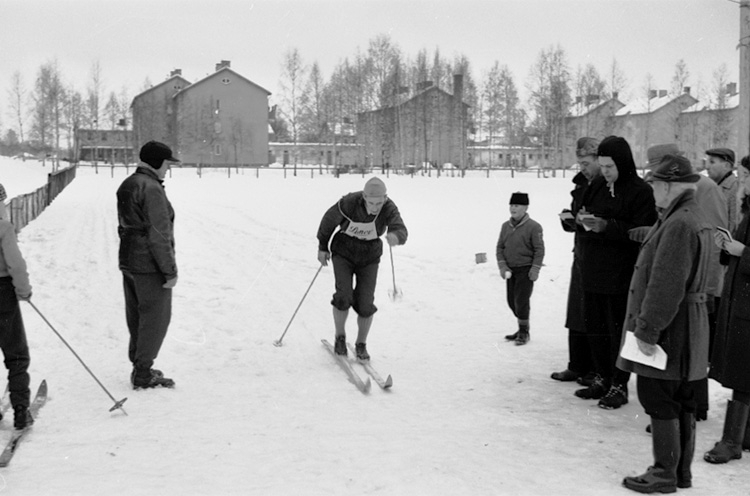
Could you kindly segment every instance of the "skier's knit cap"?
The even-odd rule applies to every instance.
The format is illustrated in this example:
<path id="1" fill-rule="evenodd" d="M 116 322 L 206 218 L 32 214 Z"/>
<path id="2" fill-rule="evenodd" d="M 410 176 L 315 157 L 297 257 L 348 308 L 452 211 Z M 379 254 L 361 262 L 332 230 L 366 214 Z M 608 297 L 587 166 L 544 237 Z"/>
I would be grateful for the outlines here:
<path id="1" fill-rule="evenodd" d="M 179 162 L 179 160 L 173 156 L 172 151 L 168 146 L 160 142 L 154 141 L 150 141 L 142 146 L 139 155 L 140 160 L 148 164 L 155 169 L 160 169 L 165 160 L 175 162 Z"/>
<path id="2" fill-rule="evenodd" d="M 386 196 L 386 187 L 383 181 L 377 177 L 373 177 L 367 181 L 364 187 L 364 194 L 369 197 Z"/>
<path id="3" fill-rule="evenodd" d="M 509 203 L 511 205 L 529 205 L 529 198 L 527 193 L 519 192 L 514 192 L 511 196 Z"/>

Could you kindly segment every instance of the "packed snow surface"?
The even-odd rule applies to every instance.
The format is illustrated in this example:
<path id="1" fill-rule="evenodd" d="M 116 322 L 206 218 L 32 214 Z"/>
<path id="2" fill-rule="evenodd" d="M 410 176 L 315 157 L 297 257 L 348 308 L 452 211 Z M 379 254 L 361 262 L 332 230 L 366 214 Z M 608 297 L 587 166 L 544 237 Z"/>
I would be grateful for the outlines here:
<path id="1" fill-rule="evenodd" d="M 164 184 L 175 209 L 179 281 L 174 293 L 172 322 L 156 366 L 177 382 L 175 390 L 132 391 L 129 384 L 128 339 L 117 254 L 118 246 L 115 190 L 132 169 L 79 167 L 76 178 L 43 214 L 18 234 L 34 288 L 33 302 L 116 399 L 127 397 L 123 412 L 108 412 L 113 402 L 29 304 L 21 303 L 32 356 L 32 388 L 47 378 L 51 397 L 9 467 L 0 470 L 0 494 L 17 495 L 543 495 L 632 494 L 621 486 L 622 477 L 642 473 L 652 462 L 650 437 L 644 430 L 648 420 L 638 402 L 632 377 L 629 404 L 610 412 L 572 395 L 577 385 L 552 381 L 550 373 L 567 365 L 567 332 L 563 325 L 574 237 L 560 228 L 557 212 L 569 205 L 572 173 L 542 179 L 537 173 L 481 172 L 383 177 L 409 229 L 409 242 L 393 249 L 393 273 L 387 248 L 381 262 L 374 321 L 368 344 L 374 368 L 395 380 L 390 392 L 376 386 L 365 396 L 354 387 L 319 340 L 334 338 L 330 301 L 334 284 L 331 266 L 322 269 L 303 302 L 302 298 L 318 271 L 316 230 L 322 214 L 344 194 L 362 189 L 366 176 L 335 176 L 314 170 L 205 171 L 200 178 L 194 169 L 174 169 Z M 530 215 L 544 227 L 547 256 L 532 299 L 530 344 L 518 347 L 502 338 L 516 329 L 494 259 L 495 244 L 513 191 L 530 193 Z M 692 494 L 747 495 L 750 478 L 750 456 L 718 467 L 704 462 L 701 455 L 720 439 L 728 392 L 712 380 L 710 420 L 699 423 Z M 2 158 L 0 179 L 12 197 L 43 185 L 51 166 Z M 281 346 L 273 347 L 302 301 Z M 11 421 L 1 422 L 1 441 L 10 435 Z M 403 299 L 391 302 L 394 276 Z M 350 341 L 357 331 L 353 314 L 348 323 Z M 476 253 L 486 253 L 488 263 L 476 263 Z"/>

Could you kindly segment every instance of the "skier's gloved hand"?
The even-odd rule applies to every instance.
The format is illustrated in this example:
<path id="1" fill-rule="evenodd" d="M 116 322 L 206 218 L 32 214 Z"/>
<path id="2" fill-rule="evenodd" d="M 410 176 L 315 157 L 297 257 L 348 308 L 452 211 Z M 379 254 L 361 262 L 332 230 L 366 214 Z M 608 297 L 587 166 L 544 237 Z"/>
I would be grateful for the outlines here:
<path id="1" fill-rule="evenodd" d="M 400 244 L 399 241 L 398 236 L 394 233 L 389 232 L 385 237 L 387 242 L 390 246 L 396 246 Z"/>
<path id="2" fill-rule="evenodd" d="M 17 296 L 18 300 L 23 301 L 30 301 L 32 294 L 32 292 L 28 292 L 27 294 L 17 294 Z"/>
<path id="3" fill-rule="evenodd" d="M 162 287 L 166 289 L 170 289 L 175 287 L 178 279 L 177 275 L 173 278 L 169 279 L 164 283 Z"/>
<path id="4" fill-rule="evenodd" d="M 529 280 L 534 281 L 538 280 L 539 276 L 540 268 L 536 266 L 532 266 L 530 270 L 529 271 Z"/>
<path id="5" fill-rule="evenodd" d="M 324 266 L 327 266 L 331 256 L 330 253 L 331 252 L 320 250 L 318 252 L 318 257 L 317 257 L 320 264 Z"/>

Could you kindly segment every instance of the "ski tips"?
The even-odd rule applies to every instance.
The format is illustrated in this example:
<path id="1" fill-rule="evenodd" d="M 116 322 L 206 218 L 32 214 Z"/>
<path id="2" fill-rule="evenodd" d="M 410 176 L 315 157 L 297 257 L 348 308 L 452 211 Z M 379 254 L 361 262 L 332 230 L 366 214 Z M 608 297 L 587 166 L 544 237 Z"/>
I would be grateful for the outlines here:
<path id="1" fill-rule="evenodd" d="M 273 345 L 276 347 L 282 347 L 282 342 L 279 340 L 275 340 L 274 342 L 273 340 Z"/>
<path id="2" fill-rule="evenodd" d="M 384 388 L 388 389 L 389 388 L 393 385 L 393 381 L 391 375 L 389 374 L 384 384 Z"/>

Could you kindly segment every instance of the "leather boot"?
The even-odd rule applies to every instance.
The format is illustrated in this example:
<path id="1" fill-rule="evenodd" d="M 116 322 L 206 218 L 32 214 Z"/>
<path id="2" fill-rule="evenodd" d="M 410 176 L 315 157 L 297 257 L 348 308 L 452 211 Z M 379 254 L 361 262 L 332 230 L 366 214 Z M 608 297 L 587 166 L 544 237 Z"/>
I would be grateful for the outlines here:
<path id="1" fill-rule="evenodd" d="M 695 447 L 696 423 L 696 414 L 683 412 L 680 416 L 679 422 L 680 424 L 680 437 L 681 451 L 676 473 L 677 479 L 677 488 L 690 488 L 692 484 L 691 464 L 693 459 Z"/>
<path id="2" fill-rule="evenodd" d="M 723 433 L 721 441 L 715 444 L 713 449 L 705 453 L 704 460 L 710 463 L 719 464 L 726 463 L 734 459 L 740 459 L 742 456 L 742 450 L 750 406 L 739 401 L 729 400 L 727 408 Z"/>
<path id="3" fill-rule="evenodd" d="M 622 484 L 627 488 L 642 493 L 676 493 L 677 483 L 676 471 L 680 454 L 680 419 L 663 420 L 651 418 L 654 465 L 649 467 L 645 473 L 634 477 L 625 477 Z"/>

